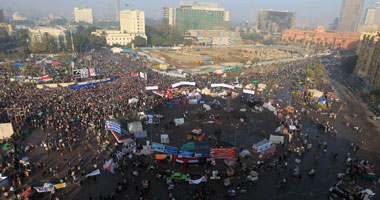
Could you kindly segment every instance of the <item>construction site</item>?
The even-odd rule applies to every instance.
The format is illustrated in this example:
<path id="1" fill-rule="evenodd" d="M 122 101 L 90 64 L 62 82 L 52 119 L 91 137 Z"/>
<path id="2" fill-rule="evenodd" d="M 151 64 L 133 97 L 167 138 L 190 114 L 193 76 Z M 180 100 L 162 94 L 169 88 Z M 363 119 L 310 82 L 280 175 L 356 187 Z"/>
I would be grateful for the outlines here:
<path id="1" fill-rule="evenodd" d="M 254 64 L 260 62 L 292 57 L 300 55 L 298 52 L 294 51 L 285 50 L 280 47 L 272 46 L 228 46 L 208 48 L 201 48 L 190 46 L 192 47 L 174 47 L 170 49 L 157 49 L 143 50 L 149 55 L 165 62 L 169 69 L 194 69 L 198 67 L 227 65 L 232 66 L 247 64 Z"/>

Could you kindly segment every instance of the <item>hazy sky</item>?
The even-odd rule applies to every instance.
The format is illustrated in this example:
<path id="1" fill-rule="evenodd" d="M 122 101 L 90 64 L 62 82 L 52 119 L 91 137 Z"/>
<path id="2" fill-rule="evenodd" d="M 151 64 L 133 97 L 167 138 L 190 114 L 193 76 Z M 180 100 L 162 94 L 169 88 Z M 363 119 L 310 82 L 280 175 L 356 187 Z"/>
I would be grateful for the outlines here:
<path id="1" fill-rule="evenodd" d="M 341 0 L 203 0 L 206 2 L 215 2 L 219 4 L 217 5 L 230 11 L 232 22 L 240 22 L 244 20 L 249 20 L 250 14 L 250 8 L 253 4 L 255 8 L 255 16 L 259 9 L 268 9 L 296 11 L 298 22 L 307 20 L 310 22 L 317 24 L 322 24 L 331 23 L 335 17 L 339 17 L 340 13 Z M 37 16 L 52 14 L 57 15 L 73 16 L 73 7 L 86 7 L 93 8 L 95 18 L 111 17 L 115 12 L 115 4 L 116 0 L 1 0 L 0 8 L 7 10 L 18 11 L 22 14 L 29 16 L 33 14 Z M 129 4 L 129 8 L 144 10 L 147 17 L 151 18 L 160 19 L 162 14 L 162 7 L 167 6 L 174 7 L 178 7 L 180 0 L 120 0 L 121 9 L 126 8 L 123 4 Z M 366 8 L 377 0 L 366 0 Z M 365 10 L 364 8 L 363 13 L 364 15 Z"/>

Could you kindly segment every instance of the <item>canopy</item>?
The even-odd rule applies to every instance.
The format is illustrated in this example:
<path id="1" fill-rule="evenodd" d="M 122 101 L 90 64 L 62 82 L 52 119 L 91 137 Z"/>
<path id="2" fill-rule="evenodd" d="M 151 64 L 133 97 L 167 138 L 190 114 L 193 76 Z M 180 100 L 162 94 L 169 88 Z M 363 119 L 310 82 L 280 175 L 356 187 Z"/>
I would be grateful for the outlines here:
<path id="1" fill-rule="evenodd" d="M 128 123 L 127 128 L 128 126 L 128 131 L 131 133 L 142 132 L 143 130 L 142 123 L 138 121 L 136 122 L 134 122 Z"/>
<path id="2" fill-rule="evenodd" d="M 309 89 L 308 92 L 310 92 L 313 98 L 314 97 L 322 97 L 323 96 L 323 92 L 320 91 L 315 89 Z"/>
<path id="3" fill-rule="evenodd" d="M 54 61 L 53 63 L 52 61 L 52 65 L 61 65 L 62 63 L 58 61 Z"/>
<path id="4" fill-rule="evenodd" d="M 270 135 L 270 137 L 269 141 L 273 142 L 275 144 L 284 144 L 284 136 Z"/>
<path id="5" fill-rule="evenodd" d="M 14 133 L 12 123 L 1 123 L 0 126 L 0 139 L 5 139 L 10 138 L 13 133 Z"/>

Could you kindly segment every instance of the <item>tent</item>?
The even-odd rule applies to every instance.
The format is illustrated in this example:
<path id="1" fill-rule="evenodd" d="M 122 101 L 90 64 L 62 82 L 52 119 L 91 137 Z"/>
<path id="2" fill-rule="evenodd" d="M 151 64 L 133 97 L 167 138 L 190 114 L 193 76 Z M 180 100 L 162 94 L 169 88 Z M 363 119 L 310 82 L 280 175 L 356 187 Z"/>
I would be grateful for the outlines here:
<path id="1" fill-rule="evenodd" d="M 174 119 L 175 126 L 183 125 L 184 123 L 184 118 L 176 118 L 178 119 Z"/>
<path id="2" fill-rule="evenodd" d="M 0 139 L 5 139 L 10 138 L 13 133 L 14 133 L 12 123 L 1 123 L 0 126 Z"/>
<path id="3" fill-rule="evenodd" d="M 269 141 L 270 141 L 275 144 L 284 144 L 284 136 L 270 135 Z"/>
<path id="4" fill-rule="evenodd" d="M 128 123 L 127 128 L 128 126 L 128 131 L 131 133 L 141 132 L 143 131 L 143 127 L 141 122 L 137 121 L 138 122 L 134 122 Z"/>
<path id="5" fill-rule="evenodd" d="M 308 91 L 311 95 L 313 97 L 317 97 L 318 98 L 323 96 L 323 92 L 320 91 L 315 89 L 309 89 Z"/>
<path id="6" fill-rule="evenodd" d="M 262 153 L 267 149 L 269 149 L 272 145 L 273 147 L 273 143 L 269 141 L 266 139 L 263 140 L 255 144 L 253 144 L 252 149 L 253 152 L 256 153 Z"/>
<path id="7" fill-rule="evenodd" d="M 147 131 L 139 131 L 137 132 L 134 133 L 134 138 L 147 138 Z"/>
<path id="8" fill-rule="evenodd" d="M 16 67 L 21 68 L 24 67 L 22 66 L 24 65 L 18 63 L 13 65 Z"/>
<path id="9" fill-rule="evenodd" d="M 210 95 L 211 94 L 211 90 L 207 88 L 205 88 L 201 90 L 201 94 L 206 95 Z"/>
<path id="10" fill-rule="evenodd" d="M 211 108 L 209 105 L 205 104 L 203 104 L 203 108 L 208 111 L 212 109 Z"/>
<path id="11" fill-rule="evenodd" d="M 190 142 L 181 146 L 180 151 L 192 152 L 195 153 L 195 157 L 206 157 L 210 156 L 210 148 L 208 143 L 206 142 Z"/>
<path id="12" fill-rule="evenodd" d="M 52 61 L 52 65 L 61 65 L 62 63 L 58 61 L 54 61 L 53 63 Z"/>
<path id="13" fill-rule="evenodd" d="M 197 104 L 198 100 L 196 99 L 191 99 L 187 102 L 189 102 L 189 104 Z"/>
<path id="14" fill-rule="evenodd" d="M 303 90 L 304 89 L 301 85 L 300 87 L 295 88 L 298 90 Z"/>
<path id="15" fill-rule="evenodd" d="M 329 101 L 326 99 L 321 97 L 319 98 L 318 99 L 318 103 L 321 104 L 325 104 Z"/>
<path id="16" fill-rule="evenodd" d="M 134 104 L 138 102 L 138 99 L 136 98 L 131 98 L 133 99 L 129 99 L 128 102 L 130 104 Z"/>

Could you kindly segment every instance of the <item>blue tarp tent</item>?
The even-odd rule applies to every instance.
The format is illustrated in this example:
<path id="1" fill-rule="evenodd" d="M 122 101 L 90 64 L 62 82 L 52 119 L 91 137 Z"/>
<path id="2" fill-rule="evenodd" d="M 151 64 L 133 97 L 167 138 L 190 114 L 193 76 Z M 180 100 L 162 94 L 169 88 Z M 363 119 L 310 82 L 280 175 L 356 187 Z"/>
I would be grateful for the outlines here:
<path id="1" fill-rule="evenodd" d="M 319 105 L 320 104 L 323 104 L 328 103 L 328 100 L 324 98 L 320 97 L 318 100 Z"/>
<path id="2" fill-rule="evenodd" d="M 295 88 L 298 90 L 303 90 L 304 89 L 301 85 L 300 87 Z"/>
<path id="3" fill-rule="evenodd" d="M 14 64 L 14 66 L 19 68 L 23 67 L 23 65 L 18 63 L 16 64 Z"/>

